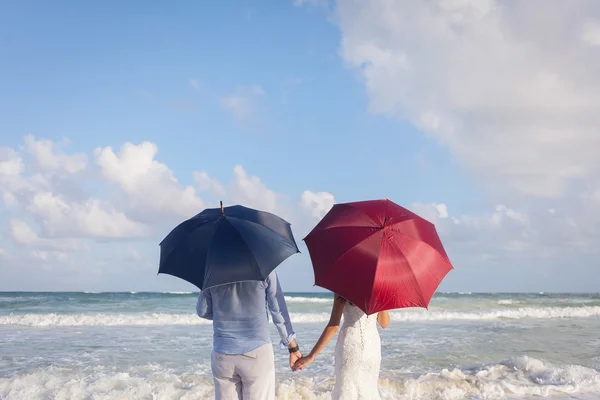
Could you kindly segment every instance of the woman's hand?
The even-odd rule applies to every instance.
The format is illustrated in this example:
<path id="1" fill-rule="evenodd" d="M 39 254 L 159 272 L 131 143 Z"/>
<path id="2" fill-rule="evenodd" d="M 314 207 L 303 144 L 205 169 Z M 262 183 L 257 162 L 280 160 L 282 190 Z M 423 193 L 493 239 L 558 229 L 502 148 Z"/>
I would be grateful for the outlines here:
<path id="1" fill-rule="evenodd" d="M 302 370 L 312 362 L 329 342 L 333 336 L 337 333 L 341 319 L 344 307 L 344 304 L 339 296 L 336 296 L 333 304 L 330 319 L 319 339 L 307 357 L 303 357 L 296 361 L 292 369 L 298 371 Z"/>
<path id="2" fill-rule="evenodd" d="M 294 365 L 293 370 L 296 371 L 300 371 L 302 370 L 314 361 L 314 357 L 309 355 L 298 359 Z"/>

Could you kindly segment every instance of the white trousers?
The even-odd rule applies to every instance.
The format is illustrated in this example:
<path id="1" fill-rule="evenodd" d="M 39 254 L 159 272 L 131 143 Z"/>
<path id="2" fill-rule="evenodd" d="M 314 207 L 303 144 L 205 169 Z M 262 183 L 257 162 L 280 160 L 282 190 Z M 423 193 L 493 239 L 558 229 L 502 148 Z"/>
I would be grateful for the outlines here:
<path id="1" fill-rule="evenodd" d="M 243 355 L 229 355 L 213 352 L 211 358 L 211 364 L 215 388 L 215 400 L 275 400 L 275 373 L 273 348 L 271 344 L 266 344 L 256 349 Z"/>

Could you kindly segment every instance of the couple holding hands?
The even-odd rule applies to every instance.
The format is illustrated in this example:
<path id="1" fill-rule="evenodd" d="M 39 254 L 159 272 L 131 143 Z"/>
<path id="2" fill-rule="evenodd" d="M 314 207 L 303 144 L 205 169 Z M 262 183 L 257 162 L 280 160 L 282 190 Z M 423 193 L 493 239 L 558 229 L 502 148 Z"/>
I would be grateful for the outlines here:
<path id="1" fill-rule="evenodd" d="M 281 338 L 280 346 L 289 350 L 291 368 L 296 371 L 306 368 L 340 329 L 335 352 L 335 382 L 332 399 L 353 400 L 379 399 L 378 381 L 381 359 L 381 347 L 377 324 L 386 329 L 389 322 L 388 310 L 412 307 L 427 307 L 439 284 L 453 267 L 432 223 L 387 199 L 335 204 L 304 239 L 310 254 L 316 285 L 330 290 L 335 294 L 329 322 L 312 350 L 303 357 L 296 340 L 282 289 L 274 270 L 281 262 L 299 251 L 288 222 L 272 214 L 238 205 L 226 208 L 208 209 L 177 226 L 161 243 L 159 272 L 176 276 L 201 288 L 196 310 L 200 317 L 213 321 L 213 349 L 211 360 L 216 399 L 266 400 L 275 398 L 275 374 L 273 349 L 269 332 L 269 313 Z"/>
<path id="2" fill-rule="evenodd" d="M 276 273 L 272 271 L 265 281 L 246 281 L 217 286 L 202 291 L 198 299 L 197 312 L 200 317 L 213 321 L 213 348 L 211 364 L 215 388 L 215 400 L 275 400 L 275 372 L 273 348 L 269 332 L 269 312 L 281 338 L 280 347 L 289 349 L 290 368 L 296 371 L 302 370 L 312 362 L 338 331 L 343 315 L 344 319 L 335 350 L 335 370 L 336 380 L 331 399 L 355 400 L 379 399 L 378 380 L 381 358 L 380 339 L 376 323 L 385 329 L 390 321 L 387 310 L 368 317 L 362 310 L 340 296 L 335 295 L 330 319 L 321 336 L 311 351 L 303 357 L 296 341 L 296 334 L 293 330 L 283 292 Z"/>

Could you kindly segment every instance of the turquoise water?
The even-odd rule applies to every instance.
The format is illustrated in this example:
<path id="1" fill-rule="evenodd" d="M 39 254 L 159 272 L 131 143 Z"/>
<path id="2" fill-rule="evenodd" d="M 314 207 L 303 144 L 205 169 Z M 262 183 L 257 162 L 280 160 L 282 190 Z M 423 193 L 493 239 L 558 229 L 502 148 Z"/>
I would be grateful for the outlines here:
<path id="1" fill-rule="evenodd" d="M 504 399 L 519 398 L 600 399 L 600 294 L 503 294 L 437 293 L 428 310 L 411 309 L 392 311 L 390 327 L 380 331 L 382 346 L 381 394 L 384 399 Z M 209 363 L 212 340 L 212 325 L 194 315 L 197 293 L 5 293 L 0 293 L 0 399 L 209 399 L 213 397 Z M 287 353 L 275 348 L 279 399 L 327 399 L 333 384 L 333 342 L 309 369 L 293 374 L 286 365 Z M 287 293 L 286 297 L 301 348 L 308 349 L 317 339 L 329 317 L 332 296 L 327 293 Z M 273 342 L 278 340 L 273 327 Z"/>

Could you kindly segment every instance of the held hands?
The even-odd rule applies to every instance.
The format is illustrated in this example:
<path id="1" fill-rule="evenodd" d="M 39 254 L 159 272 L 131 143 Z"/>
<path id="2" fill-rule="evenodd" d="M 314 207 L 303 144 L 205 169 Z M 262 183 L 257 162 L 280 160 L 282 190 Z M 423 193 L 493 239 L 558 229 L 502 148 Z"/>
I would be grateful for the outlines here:
<path id="1" fill-rule="evenodd" d="M 298 360 L 302 358 L 302 354 L 299 352 L 301 351 L 297 351 L 293 353 L 290 353 L 289 358 L 289 363 L 290 367 L 293 371 L 295 370 L 294 368 L 295 364 Z"/>
<path id="2" fill-rule="evenodd" d="M 314 361 L 314 357 L 309 355 L 309 356 L 302 357 L 298 359 L 295 363 L 292 368 L 295 371 L 301 371 L 311 363 Z"/>

